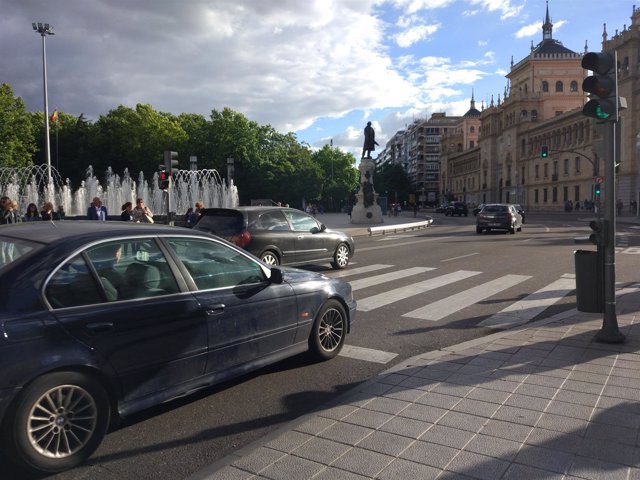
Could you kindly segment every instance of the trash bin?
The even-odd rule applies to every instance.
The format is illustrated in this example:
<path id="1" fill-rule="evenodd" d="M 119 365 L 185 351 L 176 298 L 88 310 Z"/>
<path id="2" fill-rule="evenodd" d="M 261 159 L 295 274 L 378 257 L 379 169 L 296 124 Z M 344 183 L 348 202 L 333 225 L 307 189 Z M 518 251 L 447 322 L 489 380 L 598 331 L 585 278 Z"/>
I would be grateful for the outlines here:
<path id="1" fill-rule="evenodd" d="M 575 264 L 576 286 L 576 294 L 577 310 L 584 312 L 595 313 L 604 313 L 604 305 L 603 264 L 601 256 L 597 251 L 587 250 L 578 250 L 574 252 Z"/>

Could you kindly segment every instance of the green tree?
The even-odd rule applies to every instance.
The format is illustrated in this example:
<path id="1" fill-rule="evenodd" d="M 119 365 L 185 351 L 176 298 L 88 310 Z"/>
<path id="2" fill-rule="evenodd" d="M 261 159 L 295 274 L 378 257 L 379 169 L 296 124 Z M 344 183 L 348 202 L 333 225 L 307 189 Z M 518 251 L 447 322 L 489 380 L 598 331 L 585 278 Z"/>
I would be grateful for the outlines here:
<path id="1" fill-rule="evenodd" d="M 322 189 L 319 201 L 329 210 L 336 211 L 349 202 L 349 197 L 358 186 L 359 172 L 355 167 L 355 157 L 350 153 L 346 153 L 336 148 L 325 145 L 323 148 L 313 153 L 313 159 L 319 165 L 323 172 L 322 183 Z"/>
<path id="2" fill-rule="evenodd" d="M 376 168 L 374 175 L 374 190 L 380 195 L 388 197 L 389 203 L 408 200 L 408 195 L 411 190 L 411 182 L 401 165 L 388 163 Z"/>
<path id="3" fill-rule="evenodd" d="M 100 116 L 96 124 L 96 140 L 94 152 L 98 160 L 99 167 L 111 166 L 115 172 L 122 172 L 127 168 L 133 177 L 140 171 L 145 172 L 147 178 L 157 170 L 159 165 L 163 163 L 163 151 L 168 150 L 177 150 L 177 146 L 184 145 L 188 137 L 176 117 L 170 114 L 155 111 L 149 104 L 138 104 L 135 110 L 121 105 L 104 116 Z M 180 151 L 181 168 L 187 168 L 188 161 L 187 154 Z M 100 171 L 97 166 L 95 170 Z"/>
<path id="4" fill-rule="evenodd" d="M 32 165 L 34 152 L 37 150 L 31 118 L 25 107 L 23 100 L 19 97 L 15 97 L 11 86 L 5 83 L 0 86 L 0 128 L 0 167 L 19 167 Z"/>

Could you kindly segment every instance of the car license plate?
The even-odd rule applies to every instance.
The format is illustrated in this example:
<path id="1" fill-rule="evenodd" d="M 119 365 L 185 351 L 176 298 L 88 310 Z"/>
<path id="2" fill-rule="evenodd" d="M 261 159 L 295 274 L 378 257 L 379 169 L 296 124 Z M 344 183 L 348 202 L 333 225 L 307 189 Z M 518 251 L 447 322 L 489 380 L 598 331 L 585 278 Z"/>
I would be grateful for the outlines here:
<path id="1" fill-rule="evenodd" d="M 488 223 L 489 226 L 493 227 L 497 227 L 501 225 L 500 223 Z"/>

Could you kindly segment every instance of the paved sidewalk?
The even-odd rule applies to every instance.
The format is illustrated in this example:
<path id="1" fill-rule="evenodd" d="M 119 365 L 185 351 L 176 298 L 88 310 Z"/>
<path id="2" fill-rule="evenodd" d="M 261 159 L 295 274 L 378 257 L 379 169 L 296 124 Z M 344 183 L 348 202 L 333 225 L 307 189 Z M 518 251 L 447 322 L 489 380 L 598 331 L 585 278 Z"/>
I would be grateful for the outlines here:
<path id="1" fill-rule="evenodd" d="M 618 322 L 627 342 L 615 345 L 594 342 L 594 335 L 602 326 L 602 314 L 581 313 L 574 309 L 551 318 L 409 359 L 359 386 L 316 412 L 310 413 L 192 476 L 191 480 L 256 479 L 326 480 L 387 479 L 409 480 L 420 479 L 640 479 L 640 332 L 638 325 L 640 306 L 640 283 L 617 291 Z M 327 226 L 342 227 L 326 220 Z"/>

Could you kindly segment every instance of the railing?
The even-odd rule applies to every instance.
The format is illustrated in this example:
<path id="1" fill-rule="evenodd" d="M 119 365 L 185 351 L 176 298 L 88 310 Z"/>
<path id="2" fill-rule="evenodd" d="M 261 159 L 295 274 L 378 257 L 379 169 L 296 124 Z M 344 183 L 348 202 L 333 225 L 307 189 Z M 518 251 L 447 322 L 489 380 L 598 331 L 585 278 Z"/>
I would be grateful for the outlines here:
<path id="1" fill-rule="evenodd" d="M 382 234 L 391 233 L 403 232 L 411 230 L 426 228 L 433 223 L 433 218 L 428 217 L 423 221 L 415 222 L 404 224 L 369 227 L 368 230 L 370 236 L 378 233 Z"/>

